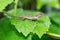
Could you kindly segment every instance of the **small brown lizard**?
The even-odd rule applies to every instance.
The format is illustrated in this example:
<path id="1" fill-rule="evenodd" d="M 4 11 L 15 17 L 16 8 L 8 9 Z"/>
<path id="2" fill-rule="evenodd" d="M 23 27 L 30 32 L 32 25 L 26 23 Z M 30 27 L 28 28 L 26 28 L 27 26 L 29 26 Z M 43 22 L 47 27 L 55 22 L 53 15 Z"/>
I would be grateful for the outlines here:
<path id="1" fill-rule="evenodd" d="M 25 16 L 21 16 L 18 18 L 27 19 L 32 19 L 30 20 L 35 19 L 36 19 L 42 16 L 44 16 L 44 14 L 38 14 L 33 16 L 31 15 Z"/>

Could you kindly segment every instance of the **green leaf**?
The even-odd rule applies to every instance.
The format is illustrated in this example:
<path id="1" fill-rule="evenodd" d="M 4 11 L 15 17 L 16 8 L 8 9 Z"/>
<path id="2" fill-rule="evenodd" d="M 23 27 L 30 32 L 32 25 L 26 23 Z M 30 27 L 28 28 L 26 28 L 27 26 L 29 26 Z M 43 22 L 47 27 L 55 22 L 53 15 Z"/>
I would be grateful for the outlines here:
<path id="1" fill-rule="evenodd" d="M 36 33 L 41 39 L 41 36 L 47 32 L 49 28 L 51 23 L 50 24 L 50 20 L 47 15 L 43 16 L 37 19 L 41 22 L 39 23 L 37 23 L 35 29 L 34 27 L 34 31 L 32 32 Z M 41 30 L 42 30 L 42 31 L 41 32 Z"/>
<path id="2" fill-rule="evenodd" d="M 25 19 L 27 20 L 25 20 L 14 18 L 11 19 L 11 22 L 14 26 L 15 24 L 15 26 L 18 31 L 18 32 L 22 32 L 26 37 L 30 32 L 34 31 L 32 32 L 35 33 L 41 38 L 42 35 L 45 34 L 46 30 L 47 32 L 50 25 L 50 21 L 48 17 L 46 16 L 47 17 L 43 16 L 45 17 L 40 17 L 42 18 L 37 20 L 42 21 L 42 22 L 35 21 L 29 20 Z M 48 24 L 48 25 L 47 26 L 47 24 Z M 42 30 L 42 31 L 41 32 L 41 30 Z"/>
<path id="3" fill-rule="evenodd" d="M 49 32 L 52 33 L 51 36 L 55 36 L 55 38 L 60 38 L 59 36 L 60 34 L 60 12 L 56 11 L 54 11 L 50 13 L 51 23 L 52 23 L 49 29 Z"/>
<path id="4" fill-rule="evenodd" d="M 21 16 L 32 15 L 40 14 L 40 12 L 28 10 L 24 10 L 21 8 L 20 8 L 16 10 L 17 12 L 16 16 Z M 9 11 L 5 13 L 5 15 L 14 16 L 14 10 L 9 10 Z"/>
<path id="5" fill-rule="evenodd" d="M 51 27 L 49 28 L 49 32 L 56 34 L 59 34 L 60 36 L 60 26 L 59 26 L 55 24 L 51 24 Z"/>
<path id="6" fill-rule="evenodd" d="M 55 8 L 59 9 L 59 0 L 50 0 L 51 2 L 49 4 L 50 6 Z"/>
<path id="7" fill-rule="evenodd" d="M 13 0 L 0 0 L 0 12 L 3 11 L 4 8 L 9 4 L 13 2 Z"/>
<path id="8" fill-rule="evenodd" d="M 0 40 L 31 40 L 31 35 L 32 37 L 31 33 L 28 37 L 23 37 L 25 36 L 21 33 L 18 33 L 18 32 L 13 25 L 12 26 L 8 18 L 3 18 L 1 19 L 0 20 Z"/>
<path id="9" fill-rule="evenodd" d="M 58 0 L 37 0 L 37 9 L 39 9 L 44 5 L 46 4 L 51 6 L 52 7 L 59 9 L 59 7 Z"/>
<path id="10" fill-rule="evenodd" d="M 56 12 L 54 11 L 52 12 L 48 15 L 52 15 L 50 16 L 51 20 L 53 20 L 55 23 L 60 25 L 60 12 Z"/>
<path id="11" fill-rule="evenodd" d="M 36 4 L 37 9 L 41 9 L 41 8 L 45 3 L 44 4 L 41 0 L 37 0 L 37 6 Z"/>
<path id="12" fill-rule="evenodd" d="M 44 33 L 45 34 L 48 30 L 48 26 L 47 28 L 43 23 L 37 23 L 35 29 L 34 27 L 33 33 L 36 33 L 39 37 L 40 39 Z"/>
<path id="13" fill-rule="evenodd" d="M 30 32 L 32 32 L 35 26 L 35 23 L 30 20 L 20 20 L 22 19 L 19 20 L 15 18 L 16 19 L 12 18 L 11 21 L 12 24 L 15 25 L 15 26 L 18 31 L 18 32 L 22 32 L 26 37 Z"/>
<path id="14" fill-rule="evenodd" d="M 37 19 L 41 21 L 42 21 L 43 25 L 44 23 L 49 29 L 51 22 L 50 24 L 50 20 L 48 16 L 46 15 L 43 16 Z"/>
<path id="15" fill-rule="evenodd" d="M 40 35 L 38 34 L 40 38 L 46 32 L 50 25 L 50 21 L 47 15 L 45 15 L 43 16 L 34 21 L 34 20 L 28 20 L 28 19 L 23 20 L 23 19 L 13 18 L 13 17 L 10 20 L 12 24 L 15 25 L 16 29 L 18 30 L 18 32 L 20 32 L 21 33 L 22 32 L 26 37 L 30 32 L 35 32 L 33 30 L 35 30 L 36 29 L 36 27 L 39 28 L 40 25 L 39 24 L 41 24 L 41 26 L 43 26 L 43 28 L 42 29 L 46 28 L 46 30 L 41 31 L 41 33 L 39 32 L 40 33 Z M 26 16 L 26 15 L 37 15 L 37 14 L 40 14 L 40 12 L 35 12 L 35 11 L 27 11 L 27 10 L 24 10 L 20 12 L 17 8 L 17 14 L 18 16 Z M 12 12 L 10 13 L 8 12 L 8 14 L 11 14 Z M 40 31 L 39 29 L 38 31 Z M 40 27 L 41 30 L 41 27 Z M 38 27 L 37 27 L 38 26 Z M 36 30 L 37 31 L 37 30 Z M 40 36 L 41 35 L 41 36 Z"/>

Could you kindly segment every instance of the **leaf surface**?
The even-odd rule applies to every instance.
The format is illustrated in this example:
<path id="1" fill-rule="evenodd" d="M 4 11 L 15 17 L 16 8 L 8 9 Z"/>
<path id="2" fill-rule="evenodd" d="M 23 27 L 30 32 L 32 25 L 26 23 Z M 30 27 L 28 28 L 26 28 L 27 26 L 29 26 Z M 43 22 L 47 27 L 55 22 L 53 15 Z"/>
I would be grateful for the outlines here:
<path id="1" fill-rule="evenodd" d="M 4 8 L 9 4 L 13 2 L 13 0 L 0 0 L 0 12 L 3 11 Z"/>

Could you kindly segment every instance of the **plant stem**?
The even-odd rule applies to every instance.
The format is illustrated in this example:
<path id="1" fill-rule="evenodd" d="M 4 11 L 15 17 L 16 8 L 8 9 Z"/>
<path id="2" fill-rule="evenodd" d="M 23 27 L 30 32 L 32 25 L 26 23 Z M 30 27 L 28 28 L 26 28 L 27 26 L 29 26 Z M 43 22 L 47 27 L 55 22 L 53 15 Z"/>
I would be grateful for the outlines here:
<path id="1" fill-rule="evenodd" d="M 60 39 L 60 35 L 58 34 L 56 34 L 48 32 L 46 34 L 52 37 L 53 38 Z"/>
<path id="2" fill-rule="evenodd" d="M 15 4 L 14 7 L 14 16 L 16 16 L 17 12 L 17 8 L 18 0 L 15 0 L 14 3 Z"/>

